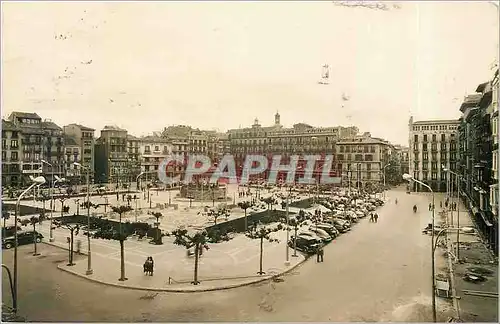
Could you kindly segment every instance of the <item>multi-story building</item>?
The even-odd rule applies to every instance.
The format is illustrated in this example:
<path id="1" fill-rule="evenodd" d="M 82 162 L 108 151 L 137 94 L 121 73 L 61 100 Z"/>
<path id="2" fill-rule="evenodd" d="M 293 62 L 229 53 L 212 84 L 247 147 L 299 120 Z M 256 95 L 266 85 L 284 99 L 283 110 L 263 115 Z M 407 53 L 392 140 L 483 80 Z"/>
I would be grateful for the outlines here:
<path id="1" fill-rule="evenodd" d="M 315 127 L 302 123 L 295 124 L 292 128 L 285 128 L 280 124 L 280 114 L 276 112 L 274 125 L 266 127 L 261 126 L 257 118 L 255 119 L 254 124 L 249 128 L 232 129 L 228 131 L 228 136 L 231 152 L 235 158 L 237 167 L 242 167 L 247 154 L 255 154 L 282 155 L 283 163 L 287 163 L 290 156 L 295 155 L 320 154 L 325 155 L 335 153 L 335 144 L 337 140 L 356 136 L 359 131 L 357 127 Z"/>
<path id="2" fill-rule="evenodd" d="M 445 168 L 457 173 L 457 163 L 458 159 L 457 152 L 457 138 L 456 133 L 460 122 L 457 120 L 438 120 L 414 121 L 412 116 L 409 121 L 409 168 L 409 172 L 414 178 L 423 182 L 430 186 L 435 191 L 440 191 L 445 192 L 447 189 L 447 172 L 443 169 Z M 413 190 L 417 191 L 426 190 L 420 184 L 413 182 Z"/>
<path id="3" fill-rule="evenodd" d="M 409 148 L 404 146 L 398 145 L 394 145 L 394 149 L 387 172 L 389 173 L 388 180 L 391 184 L 396 184 L 401 183 L 404 181 L 402 177 L 403 174 L 409 174 Z"/>
<path id="4" fill-rule="evenodd" d="M 127 140 L 127 130 L 114 126 L 105 126 L 101 131 L 101 136 L 96 140 L 95 151 L 95 176 L 99 183 L 114 183 L 118 185 L 126 182 L 127 178 L 125 177 L 128 159 Z"/>
<path id="5" fill-rule="evenodd" d="M 383 169 L 389 163 L 391 156 L 391 151 L 394 147 L 389 142 L 379 138 L 371 137 L 370 133 L 364 133 L 363 135 L 345 139 L 341 139 L 336 142 L 337 152 L 336 161 L 337 159 L 337 170 L 341 171 L 342 183 L 359 188 L 368 188 L 373 185 L 383 183 L 384 176 Z"/>
<path id="6" fill-rule="evenodd" d="M 489 112 L 491 116 L 491 129 L 493 142 L 492 153 L 492 180 L 493 184 L 490 187 L 490 203 L 492 212 L 498 224 L 499 202 L 499 190 L 498 185 L 499 177 L 498 170 L 499 172 L 500 159 L 498 147 L 498 138 L 499 134 L 498 129 L 500 126 L 498 122 L 498 104 L 500 92 L 499 89 L 499 72 L 497 69 L 493 79 L 491 82 L 492 92 L 492 100 L 491 104 L 489 108 Z"/>
<path id="7" fill-rule="evenodd" d="M 90 183 L 94 183 L 95 162 L 94 161 L 94 148 L 95 144 L 94 129 L 81 125 L 73 123 L 63 127 L 63 131 L 66 136 L 72 137 L 80 148 L 81 160 L 81 164 L 86 167 L 90 169 L 89 179 Z M 80 176 L 82 177 L 81 182 L 86 181 L 86 171 L 81 171 Z"/>
<path id="8" fill-rule="evenodd" d="M 70 183 L 77 184 L 86 184 L 86 170 L 80 170 L 79 166 L 74 165 L 75 162 L 82 163 L 81 154 L 81 147 L 75 138 L 71 136 L 65 135 L 64 140 L 65 144 L 64 151 L 64 160 L 65 164 L 64 168 L 65 172 L 65 177 Z"/>
<path id="9" fill-rule="evenodd" d="M 140 145 L 139 150 L 140 156 L 140 163 L 141 172 L 145 172 L 141 179 L 145 183 L 152 181 L 158 180 L 158 169 L 163 160 L 172 154 L 172 145 L 168 139 L 156 136 L 148 136 L 140 138 Z M 178 169 L 175 169 L 173 165 L 169 165 L 166 171 L 172 173 L 177 173 Z"/>
<path id="10" fill-rule="evenodd" d="M 127 134 L 127 149 L 128 153 L 126 166 L 125 171 L 125 175 L 127 183 L 132 183 L 136 181 L 137 176 L 141 173 L 141 161 L 140 142 L 140 138 Z"/>
<path id="11" fill-rule="evenodd" d="M 479 85 L 475 93 L 466 97 L 460 108 L 462 115 L 460 119 L 459 135 L 460 153 L 460 167 L 458 171 L 461 177 L 460 186 L 461 196 L 464 203 L 468 208 L 476 225 L 493 251 L 498 254 L 498 219 L 492 209 L 490 189 L 499 181 L 495 179 L 493 159 L 494 142 L 492 128 L 492 118 L 494 109 L 493 90 L 491 81 Z"/>
<path id="12" fill-rule="evenodd" d="M 39 174 L 43 173 L 49 183 L 53 179 L 53 175 L 64 176 L 64 142 L 62 129 L 50 120 L 44 120 L 43 122 L 41 117 L 35 113 L 13 112 L 6 120 L 2 120 L 2 185 L 15 186 L 22 186 L 30 183 L 29 175 Z M 52 168 L 46 164 L 42 164 L 42 160 L 44 160 L 52 165 Z"/>

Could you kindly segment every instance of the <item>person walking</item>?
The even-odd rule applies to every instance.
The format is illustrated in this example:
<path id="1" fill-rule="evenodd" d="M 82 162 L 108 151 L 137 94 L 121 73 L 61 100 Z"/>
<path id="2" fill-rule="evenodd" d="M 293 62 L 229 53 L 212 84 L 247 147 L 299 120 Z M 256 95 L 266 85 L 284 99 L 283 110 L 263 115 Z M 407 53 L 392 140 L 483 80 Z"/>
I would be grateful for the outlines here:
<path id="1" fill-rule="evenodd" d="M 379 217 L 377 213 L 374 214 L 374 220 L 376 224 L 378 221 L 378 217 Z"/>
<path id="2" fill-rule="evenodd" d="M 321 243 L 318 247 L 317 254 L 317 263 L 323 262 L 324 254 L 324 252 L 322 244 Z"/>
<path id="3" fill-rule="evenodd" d="M 431 211 L 432 205 L 432 203 L 429 203 L 428 208 L 429 211 Z"/>
<path id="4" fill-rule="evenodd" d="M 370 213 L 370 222 L 374 222 L 374 214 L 372 213 Z"/>

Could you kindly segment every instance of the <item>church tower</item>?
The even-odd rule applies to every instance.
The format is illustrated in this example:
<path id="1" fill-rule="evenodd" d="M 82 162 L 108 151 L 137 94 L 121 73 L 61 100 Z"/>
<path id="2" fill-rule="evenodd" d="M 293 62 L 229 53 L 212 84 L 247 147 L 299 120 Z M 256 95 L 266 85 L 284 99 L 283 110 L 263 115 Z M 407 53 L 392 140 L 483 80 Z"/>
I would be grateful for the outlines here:
<path id="1" fill-rule="evenodd" d="M 275 125 L 278 126 L 280 125 L 280 114 L 277 112 L 275 115 Z"/>

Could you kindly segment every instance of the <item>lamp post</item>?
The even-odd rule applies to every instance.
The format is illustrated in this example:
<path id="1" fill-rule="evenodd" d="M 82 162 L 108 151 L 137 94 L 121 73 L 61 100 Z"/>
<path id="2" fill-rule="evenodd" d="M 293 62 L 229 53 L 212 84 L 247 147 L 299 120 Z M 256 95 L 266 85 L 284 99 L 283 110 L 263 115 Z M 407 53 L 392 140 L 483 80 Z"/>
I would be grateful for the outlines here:
<path id="1" fill-rule="evenodd" d="M 457 195 L 455 201 L 457 204 L 457 228 L 460 228 L 459 209 L 460 202 L 459 195 L 460 197 L 459 183 L 460 175 L 446 168 L 442 165 L 444 171 L 449 173 L 455 175 L 455 186 L 457 191 Z M 461 231 L 457 230 L 457 239 L 456 243 L 457 245 L 456 256 L 456 260 L 459 260 L 459 244 L 460 232 Z M 453 225 L 453 218 L 452 216 L 451 225 Z M 453 208 L 452 207 L 451 212 L 452 213 L 453 212 Z M 452 183 L 451 178 L 450 179 L 450 183 Z M 453 200 L 453 194 L 452 196 L 452 202 Z"/>
<path id="2" fill-rule="evenodd" d="M 17 288 L 18 270 L 17 272 L 18 264 L 18 237 L 17 228 L 18 218 L 20 210 L 20 202 L 23 196 L 33 188 L 38 185 L 44 184 L 46 181 L 43 176 L 38 176 L 40 177 L 32 178 L 33 183 L 24 191 L 18 197 L 15 210 L 14 223 L 15 232 L 14 233 L 14 264 L 13 268 L 14 273 L 13 288 L 13 307 L 14 313 L 17 313 Z"/>
<path id="3" fill-rule="evenodd" d="M 392 164 L 390 163 L 389 163 L 383 167 L 383 177 L 384 193 L 384 201 L 386 197 L 386 168 Z"/>
<path id="4" fill-rule="evenodd" d="M 50 213 L 50 221 L 49 226 L 50 224 L 49 233 L 49 242 L 53 242 L 54 240 L 52 226 L 53 207 L 54 203 L 54 188 L 55 182 L 53 178 L 54 178 L 53 167 L 50 163 L 44 160 L 41 160 L 43 166 L 43 164 L 45 164 L 49 166 L 51 170 L 51 177 L 50 186 L 51 184 L 50 191 L 51 196 Z"/>
<path id="5" fill-rule="evenodd" d="M 89 180 L 90 168 L 87 167 L 77 162 L 72 163 L 77 167 L 84 168 L 86 171 L 86 180 L 87 192 L 86 196 L 87 204 L 87 240 L 88 266 L 86 271 L 86 275 L 90 275 L 93 274 L 92 266 L 91 261 L 91 254 L 90 233 L 90 184 Z"/>
<path id="6" fill-rule="evenodd" d="M 410 174 L 403 174 L 403 179 L 409 181 L 413 181 L 429 189 L 432 194 L 432 223 L 431 246 L 431 268 L 432 274 L 432 302 L 433 322 L 436 322 L 436 302 L 435 281 L 435 267 L 434 248 L 434 244 L 435 212 L 435 201 L 434 192 L 431 187 L 423 182 L 413 178 Z"/>
<path id="7" fill-rule="evenodd" d="M 289 225 L 289 199 L 292 188 L 289 189 L 289 194 L 287 195 L 286 204 L 286 217 L 287 227 L 286 234 L 287 232 L 286 239 L 286 256 L 285 265 L 288 266 L 290 265 L 289 252 L 289 247 L 288 243 L 289 239 L 289 230 L 290 232 Z"/>

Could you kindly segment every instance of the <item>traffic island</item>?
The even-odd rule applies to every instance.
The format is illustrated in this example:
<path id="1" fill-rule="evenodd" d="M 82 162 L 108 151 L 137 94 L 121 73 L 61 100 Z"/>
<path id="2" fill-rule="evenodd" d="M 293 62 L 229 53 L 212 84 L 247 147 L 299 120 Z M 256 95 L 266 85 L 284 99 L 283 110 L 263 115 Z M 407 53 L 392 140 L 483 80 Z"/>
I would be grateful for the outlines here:
<path id="1" fill-rule="evenodd" d="M 188 277 L 193 275 L 186 273 L 184 278 L 180 279 L 176 279 L 164 273 L 155 272 L 154 276 L 147 276 L 136 272 L 127 274 L 128 281 L 118 281 L 116 274 L 120 269 L 112 269 L 112 271 L 94 258 L 94 270 L 92 275 L 86 275 L 86 263 L 85 259 L 76 262 L 74 266 L 68 267 L 65 262 L 57 265 L 58 269 L 96 283 L 102 284 L 119 288 L 158 292 L 165 292 L 184 293 L 205 292 L 223 290 L 237 288 L 259 283 L 270 280 L 282 280 L 281 277 L 294 270 L 303 263 L 306 259 L 302 254 L 298 257 L 292 258 L 289 266 L 285 266 L 283 262 L 281 267 L 266 268 L 266 274 L 262 275 L 239 275 L 231 276 L 230 273 L 236 271 L 228 271 L 228 275 L 219 274 L 199 276 L 197 285 L 192 284 L 193 279 Z"/>

